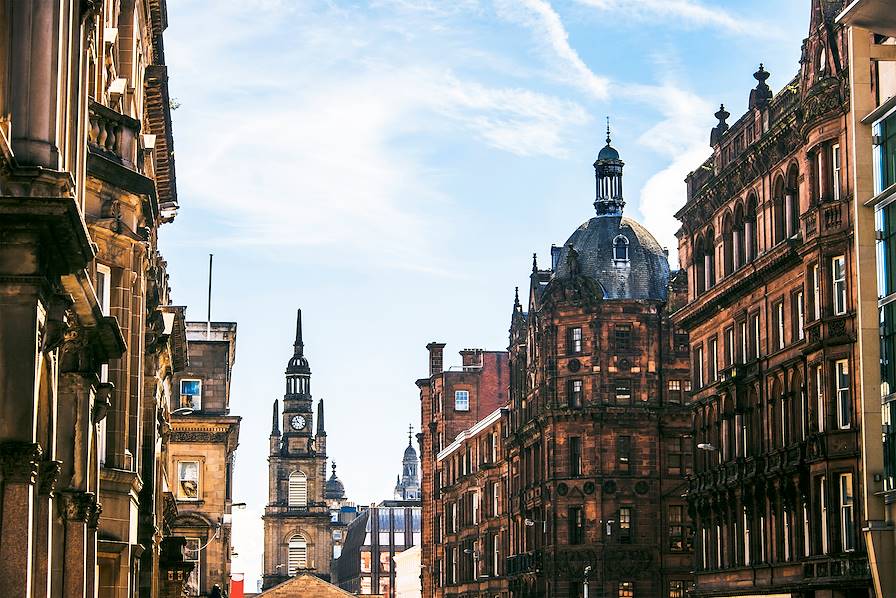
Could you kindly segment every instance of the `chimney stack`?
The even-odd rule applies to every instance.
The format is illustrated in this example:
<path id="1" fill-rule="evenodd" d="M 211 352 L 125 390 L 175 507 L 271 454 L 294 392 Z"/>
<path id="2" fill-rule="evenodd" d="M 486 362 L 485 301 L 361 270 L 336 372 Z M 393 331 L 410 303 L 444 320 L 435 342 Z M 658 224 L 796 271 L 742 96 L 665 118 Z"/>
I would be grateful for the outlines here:
<path id="1" fill-rule="evenodd" d="M 446 344 L 444 343 L 431 342 L 425 346 L 429 352 L 429 372 L 430 376 L 434 376 L 443 372 L 443 351 Z"/>

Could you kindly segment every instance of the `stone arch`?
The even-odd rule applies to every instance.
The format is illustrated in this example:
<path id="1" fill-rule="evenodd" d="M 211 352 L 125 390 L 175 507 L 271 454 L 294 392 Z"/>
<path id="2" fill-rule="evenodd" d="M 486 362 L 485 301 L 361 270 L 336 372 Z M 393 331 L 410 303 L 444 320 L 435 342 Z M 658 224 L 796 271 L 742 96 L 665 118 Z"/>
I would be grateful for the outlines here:
<path id="1" fill-rule="evenodd" d="M 737 243 L 735 239 L 735 232 L 733 214 L 727 210 L 722 219 L 722 238 L 723 250 L 722 254 L 723 274 L 726 277 L 731 275 L 734 271 L 736 267 L 737 259 L 735 255 Z"/>
<path id="2" fill-rule="evenodd" d="M 785 200 L 785 190 L 784 177 L 779 173 L 775 177 L 772 189 L 773 189 L 772 203 L 773 205 L 772 213 L 773 229 L 773 240 L 775 244 L 783 242 L 788 236 L 791 215 L 787 214 L 787 208 Z"/>
<path id="3" fill-rule="evenodd" d="M 745 263 L 754 260 L 759 253 L 758 238 L 758 198 L 755 191 L 751 191 L 747 198 L 744 217 Z"/>

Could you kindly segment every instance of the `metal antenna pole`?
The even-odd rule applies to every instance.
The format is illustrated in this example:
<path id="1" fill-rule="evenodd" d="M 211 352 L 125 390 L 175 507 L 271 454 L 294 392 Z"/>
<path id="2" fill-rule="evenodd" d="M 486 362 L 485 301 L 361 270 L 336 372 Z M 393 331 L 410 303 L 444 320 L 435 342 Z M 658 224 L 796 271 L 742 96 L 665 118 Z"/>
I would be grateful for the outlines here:
<path id="1" fill-rule="evenodd" d="M 210 341 L 211 323 L 211 309 L 212 287 L 213 254 L 209 253 L 209 258 L 208 290 L 207 317 L 206 339 Z"/>

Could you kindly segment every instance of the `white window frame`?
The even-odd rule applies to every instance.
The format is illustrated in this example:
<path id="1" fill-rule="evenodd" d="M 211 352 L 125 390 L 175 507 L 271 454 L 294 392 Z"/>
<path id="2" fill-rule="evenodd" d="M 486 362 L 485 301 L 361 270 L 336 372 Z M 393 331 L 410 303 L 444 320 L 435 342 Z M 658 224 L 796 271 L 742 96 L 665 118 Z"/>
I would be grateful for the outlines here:
<path id="1" fill-rule="evenodd" d="M 746 318 L 740 324 L 741 339 L 740 356 L 739 363 L 746 363 L 748 356 L 748 326 Z"/>
<path id="2" fill-rule="evenodd" d="M 198 596 L 200 592 L 201 578 L 201 557 L 202 539 L 194 537 L 187 537 L 184 547 L 183 556 L 183 561 L 194 563 L 194 568 L 189 574 L 186 583 L 185 593 L 189 596 Z"/>
<path id="3" fill-rule="evenodd" d="M 835 362 L 835 394 L 837 401 L 837 418 L 838 428 L 842 430 L 851 428 L 852 411 L 850 385 L 851 385 L 851 379 L 848 359 L 843 359 Z"/>
<path id="4" fill-rule="evenodd" d="M 818 432 L 823 432 L 825 429 L 825 419 L 826 415 L 825 404 L 824 379 L 824 368 L 820 365 L 814 366 L 815 376 L 816 408 L 816 412 L 818 428 Z"/>
<path id="5" fill-rule="evenodd" d="M 813 321 L 817 321 L 821 316 L 821 300 L 820 277 L 820 268 L 818 262 L 812 265 L 811 273 L 812 271 L 813 297 Z"/>
<path id="6" fill-rule="evenodd" d="M 709 379 L 714 382 L 718 380 L 718 342 L 717 338 L 710 339 L 710 364 Z"/>
<path id="7" fill-rule="evenodd" d="M 454 407 L 455 411 L 470 411 L 470 390 L 455 390 L 455 405 Z"/>
<path id="8" fill-rule="evenodd" d="M 797 336 L 800 341 L 804 340 L 805 336 L 805 307 L 804 292 L 801 290 L 796 293 L 795 298 L 797 305 Z"/>
<path id="9" fill-rule="evenodd" d="M 836 256 L 831 259 L 832 301 L 833 311 L 834 315 L 844 315 L 847 311 L 846 267 L 845 255 Z"/>
<path id="10" fill-rule="evenodd" d="M 776 341 L 777 341 L 775 349 L 780 350 L 786 346 L 785 337 L 784 303 L 784 301 L 782 300 L 774 304 L 776 323 Z"/>
<path id="11" fill-rule="evenodd" d="M 704 387 L 703 373 L 704 369 L 704 360 L 703 347 L 701 346 L 697 348 L 696 364 L 695 381 L 697 389 Z"/>
<path id="12" fill-rule="evenodd" d="M 177 461 L 177 499 L 180 501 L 197 501 L 201 499 L 202 493 L 201 489 L 202 473 L 202 462 L 197 459 L 183 459 Z M 185 473 L 184 466 L 190 464 L 195 465 L 196 479 L 192 480 L 184 476 Z M 195 496 L 190 496 L 189 491 L 185 490 L 184 482 L 195 482 L 196 486 L 195 492 Z"/>
<path id="13" fill-rule="evenodd" d="M 753 314 L 755 315 L 751 316 L 753 324 L 754 331 L 755 345 L 753 348 L 753 357 L 758 360 L 761 356 L 761 317 L 757 314 Z"/>
<path id="14" fill-rule="evenodd" d="M 852 473 L 842 473 L 838 476 L 839 480 L 838 487 L 840 499 L 840 521 L 841 547 L 843 552 L 851 552 L 856 551 L 854 512 L 854 505 L 855 505 Z"/>
<path id="15" fill-rule="evenodd" d="M 744 560 L 744 565 L 748 566 L 751 565 L 751 531 L 745 506 L 742 510 L 743 528 L 743 538 Z"/>
<path id="16" fill-rule="evenodd" d="M 570 345 L 569 350 L 569 354 L 580 354 L 583 350 L 583 332 L 581 327 L 571 327 L 569 334 Z"/>
<path id="17" fill-rule="evenodd" d="M 833 201 L 840 201 L 840 196 L 841 163 L 840 144 L 834 144 L 831 149 L 832 181 L 832 193 Z"/>
<path id="18" fill-rule="evenodd" d="M 182 378 L 178 384 L 179 408 L 189 408 L 195 411 L 201 410 L 202 404 L 203 387 L 202 380 L 197 378 Z M 183 382 L 198 382 L 199 395 L 195 395 L 183 394 Z M 191 397 L 189 404 L 185 404 L 184 397 Z"/>

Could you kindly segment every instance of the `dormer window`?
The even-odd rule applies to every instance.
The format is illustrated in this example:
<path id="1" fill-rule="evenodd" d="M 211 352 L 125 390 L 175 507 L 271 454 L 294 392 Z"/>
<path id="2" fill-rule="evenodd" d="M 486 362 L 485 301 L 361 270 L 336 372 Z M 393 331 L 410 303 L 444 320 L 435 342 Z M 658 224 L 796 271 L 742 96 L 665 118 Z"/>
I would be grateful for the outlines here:
<path id="1" fill-rule="evenodd" d="M 614 260 L 617 262 L 627 262 L 629 259 L 628 247 L 629 243 L 628 239 L 622 235 L 618 235 L 614 241 Z"/>

